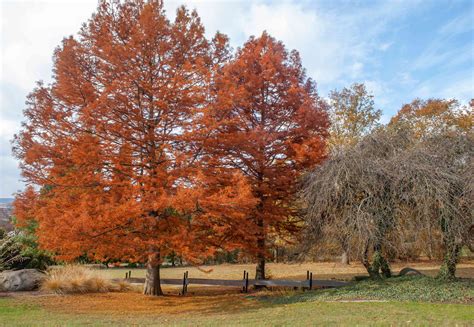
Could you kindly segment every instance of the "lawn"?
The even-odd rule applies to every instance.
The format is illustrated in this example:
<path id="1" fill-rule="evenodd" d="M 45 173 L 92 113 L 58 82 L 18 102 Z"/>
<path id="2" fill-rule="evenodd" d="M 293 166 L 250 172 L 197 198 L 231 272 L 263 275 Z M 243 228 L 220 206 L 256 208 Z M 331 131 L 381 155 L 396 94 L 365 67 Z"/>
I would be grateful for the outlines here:
<path id="1" fill-rule="evenodd" d="M 275 325 L 279 326 L 294 325 L 406 325 L 458 325 L 465 326 L 472 325 L 474 319 L 473 306 L 461 304 L 441 304 L 406 302 L 332 302 L 310 301 L 283 304 L 260 301 L 243 296 L 221 296 L 186 298 L 163 298 L 159 299 L 145 298 L 138 294 L 130 293 L 81 295 L 57 297 L 53 300 L 0 299 L 0 325 L 13 326 L 98 325 L 202 325 L 206 326 L 235 325 L 264 326 Z"/>
<path id="2" fill-rule="evenodd" d="M 472 279 L 462 279 L 458 281 L 442 283 L 430 277 L 406 276 L 380 281 L 361 281 L 339 289 L 306 292 L 287 290 L 272 290 L 242 294 L 237 288 L 190 287 L 188 296 L 177 296 L 177 288 L 166 288 L 167 297 L 147 297 L 138 292 L 67 295 L 62 296 L 42 293 L 26 293 L 0 298 L 0 326 L 63 326 L 90 325 L 94 326 L 113 325 L 176 325 L 180 326 L 201 325 L 207 326 L 236 325 L 266 326 L 309 325 L 447 325 L 470 326 L 474 325 L 474 284 Z M 304 278 L 306 270 L 313 270 L 316 279 L 322 276 L 345 278 L 362 273 L 357 265 L 346 267 L 330 263 L 316 263 L 297 265 L 270 264 L 269 268 L 274 278 Z M 193 277 L 224 278 L 240 278 L 243 269 L 251 271 L 252 265 L 222 265 L 205 268 L 207 272 L 195 268 L 163 268 L 163 277 L 179 277 L 187 269 Z M 395 265 L 395 270 L 409 265 L 433 274 L 437 266 L 429 263 L 415 264 Z M 118 277 L 125 274 L 126 269 L 109 269 L 102 272 L 110 277 Z M 464 274 L 472 274 L 474 264 L 465 262 L 459 270 Z M 131 273 L 137 277 L 144 271 L 136 269 Z"/>

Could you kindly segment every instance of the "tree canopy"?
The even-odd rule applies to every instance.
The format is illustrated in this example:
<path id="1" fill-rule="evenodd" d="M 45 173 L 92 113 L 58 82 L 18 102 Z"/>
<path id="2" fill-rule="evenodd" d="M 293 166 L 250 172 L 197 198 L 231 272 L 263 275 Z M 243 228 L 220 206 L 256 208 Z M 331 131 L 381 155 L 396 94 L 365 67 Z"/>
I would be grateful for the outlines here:
<path id="1" fill-rule="evenodd" d="M 134 261 L 147 261 L 156 268 L 164 256 L 174 251 L 192 261 L 212 252 L 214 235 L 219 235 L 218 225 L 208 223 L 215 212 L 212 207 L 217 201 L 222 209 L 229 205 L 238 216 L 251 200 L 250 190 L 238 173 L 229 175 L 232 190 L 220 189 L 218 194 L 202 187 L 196 163 L 199 153 L 193 142 L 194 119 L 207 104 L 209 83 L 213 70 L 223 60 L 227 39 L 219 33 L 213 40 L 207 40 L 198 15 L 182 7 L 177 10 L 175 21 L 169 21 L 164 12 L 162 1 L 127 1 L 122 3 L 102 1 L 93 17 L 82 28 L 77 39 L 69 36 L 55 52 L 53 82 L 48 86 L 40 82 L 28 98 L 23 129 L 14 139 L 14 152 L 21 161 L 23 175 L 29 183 L 40 186 L 42 190 L 36 195 L 30 187 L 25 195 L 18 198 L 16 214 L 20 221 L 33 217 L 39 222 L 38 235 L 42 246 L 55 252 L 59 258 L 70 260 L 85 254 L 95 259 L 119 258 Z M 161 293 L 155 282 L 145 293 Z M 197 202 L 198 197 L 205 192 L 207 201 Z M 19 205 L 28 199 L 29 205 Z"/>
<path id="2" fill-rule="evenodd" d="M 337 233 L 346 235 L 356 254 L 366 267 L 371 276 L 378 276 L 381 269 L 384 275 L 389 276 L 390 272 L 386 257 L 387 253 L 398 246 L 396 240 L 408 229 L 416 239 L 426 228 L 439 231 L 445 251 L 445 264 L 441 274 L 445 277 L 454 277 L 456 265 L 461 245 L 469 242 L 469 229 L 472 223 L 472 200 L 466 197 L 471 187 L 474 141 L 472 133 L 465 134 L 458 131 L 433 135 L 420 141 L 406 128 L 393 129 L 388 127 L 377 131 L 367 136 L 354 147 L 345 149 L 332 155 L 329 159 L 306 176 L 302 195 L 307 207 L 307 224 L 305 240 L 311 245 L 315 238 L 327 235 L 327 229 L 337 229 Z M 368 261 L 372 254 L 373 262 Z"/>
<path id="3" fill-rule="evenodd" d="M 233 57 L 226 36 L 219 33 L 207 40 L 198 14 L 183 7 L 178 8 L 173 22 L 165 14 L 162 1 L 101 1 L 95 14 L 81 29 L 78 37 L 66 37 L 54 53 L 53 82 L 47 86 L 40 81 L 28 98 L 22 130 L 14 139 L 14 153 L 21 162 L 22 174 L 31 186 L 16 197 L 15 212 L 20 224 L 33 220 L 38 223 L 37 233 L 42 247 L 53 252 L 62 260 L 71 260 L 83 256 L 106 261 L 111 259 L 147 262 L 146 294 L 160 294 L 159 267 L 164 257 L 177 254 L 194 264 L 219 249 L 243 248 L 264 260 L 266 252 L 264 241 L 267 231 L 281 232 L 288 221 L 296 183 L 300 170 L 318 163 L 323 157 L 327 125 L 325 107 L 316 94 L 314 82 L 307 78 L 296 51 L 288 53 L 282 44 L 265 33 L 259 38 L 251 38 Z"/>
<path id="4" fill-rule="evenodd" d="M 375 108 L 374 96 L 369 92 L 364 84 L 360 83 L 353 83 L 350 87 L 346 87 L 341 90 L 335 90 L 330 93 L 329 110 L 331 123 L 330 130 L 330 137 L 328 141 L 331 147 L 336 147 L 353 146 L 363 137 L 368 134 L 379 125 L 379 121 L 381 116 L 381 110 Z"/>
<path id="5" fill-rule="evenodd" d="M 317 95 L 315 84 L 311 79 L 307 78 L 298 53 L 294 51 L 288 53 L 283 44 L 264 32 L 260 38 L 250 38 L 218 75 L 215 87 L 215 101 L 204 114 L 203 121 L 207 137 L 204 143 L 205 150 L 211 154 L 207 158 L 208 165 L 215 167 L 230 167 L 240 172 L 251 187 L 256 204 L 248 213 L 249 224 L 254 226 L 253 230 L 242 243 L 242 247 L 259 258 L 257 278 L 265 278 L 264 264 L 267 250 L 265 244 L 268 233 L 282 233 L 295 231 L 295 219 L 298 214 L 294 204 L 298 177 L 303 171 L 319 163 L 324 157 L 328 123 L 325 103 Z"/>

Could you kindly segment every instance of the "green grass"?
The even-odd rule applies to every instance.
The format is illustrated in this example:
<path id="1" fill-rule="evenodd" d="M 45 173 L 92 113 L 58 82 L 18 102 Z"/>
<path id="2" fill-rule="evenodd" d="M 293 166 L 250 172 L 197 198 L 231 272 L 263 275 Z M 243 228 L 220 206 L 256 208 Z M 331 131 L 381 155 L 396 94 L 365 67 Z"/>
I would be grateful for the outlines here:
<path id="1" fill-rule="evenodd" d="M 319 290 L 311 292 L 290 294 L 285 296 L 280 296 L 276 297 L 270 296 L 261 298 L 262 300 L 277 303 L 291 303 L 305 301 L 317 301 L 366 300 L 401 301 L 436 302 L 453 303 L 474 303 L 474 279 L 461 279 L 453 281 L 441 281 L 432 277 L 422 276 L 405 276 L 391 278 L 378 281 L 367 280 L 353 283 L 346 287 L 335 289 Z"/>
<path id="2" fill-rule="evenodd" d="M 88 301 L 92 298 L 85 295 L 75 297 L 71 296 L 50 298 L 61 304 L 61 309 L 35 304 L 33 297 L 8 298 L 0 298 L 0 326 L 77 326 L 132 325 L 223 326 L 245 325 L 250 326 L 293 326 L 324 325 L 351 326 L 355 325 L 388 326 L 412 325 L 417 326 L 432 326 L 447 325 L 474 326 L 474 286 L 472 280 L 462 280 L 447 282 L 442 282 L 433 278 L 420 276 L 406 276 L 377 281 L 360 281 L 344 288 L 306 292 L 269 292 L 245 296 L 234 295 L 226 300 L 225 295 L 215 299 L 213 294 L 206 297 L 165 298 L 153 303 L 164 306 L 179 305 L 183 310 L 172 313 L 164 311 L 149 312 L 145 311 L 134 311 L 125 304 L 112 313 L 104 311 L 76 311 L 68 305 L 66 299 Z M 348 300 L 379 300 L 385 302 L 340 302 Z M 119 299 L 124 300 L 131 295 L 123 292 Z M 44 298 L 42 303 L 49 302 L 48 298 Z M 110 301 L 105 295 L 102 301 Z M 143 301 L 153 301 L 149 297 Z"/>
<path id="3" fill-rule="evenodd" d="M 282 326 L 335 325 L 339 326 L 358 325 L 386 326 L 391 325 L 450 325 L 467 326 L 472 325 L 474 318 L 472 305 L 454 304 L 443 304 L 400 302 L 373 303 L 304 302 L 288 304 L 270 304 L 243 311 L 224 312 L 218 310 L 199 313 L 161 316 L 148 315 L 144 313 L 117 315 L 55 314 L 35 306 L 25 305 L 18 305 L 11 299 L 0 299 L 0 326 L 69 326 L 140 325 L 217 326 L 247 325 L 252 326 Z"/>

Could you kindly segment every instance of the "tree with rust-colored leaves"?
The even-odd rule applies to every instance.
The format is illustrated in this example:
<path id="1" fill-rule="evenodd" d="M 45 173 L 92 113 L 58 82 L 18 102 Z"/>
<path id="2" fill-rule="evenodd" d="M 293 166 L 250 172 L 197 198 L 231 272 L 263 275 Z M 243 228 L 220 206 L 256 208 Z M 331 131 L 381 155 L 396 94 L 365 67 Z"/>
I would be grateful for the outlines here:
<path id="1" fill-rule="evenodd" d="M 328 123 L 326 107 L 316 93 L 315 84 L 312 80 L 306 77 L 299 55 L 296 51 L 288 52 L 282 44 L 264 32 L 260 37 L 249 39 L 230 62 L 222 68 L 213 85 L 213 104 L 206 110 L 202 120 L 205 152 L 210 154 L 205 161 L 208 166 L 217 169 L 233 169 L 241 172 L 252 189 L 256 202 L 246 217 L 246 232 L 242 234 L 240 239 L 233 239 L 257 259 L 256 279 L 264 279 L 268 237 L 272 235 L 286 237 L 297 230 L 298 209 L 294 204 L 297 181 L 303 171 L 317 164 L 324 158 Z"/>
<path id="2" fill-rule="evenodd" d="M 14 152 L 21 162 L 22 174 L 29 184 L 37 186 L 37 192 L 29 188 L 26 195 L 19 194 L 15 213 L 20 223 L 34 218 L 38 223 L 37 233 L 42 248 L 53 251 L 59 259 L 72 260 L 83 255 L 100 260 L 116 259 L 148 262 L 144 294 L 161 295 L 159 268 L 163 258 L 173 252 L 194 263 L 211 254 L 217 246 L 221 246 L 231 229 L 227 223 L 240 219 L 253 203 L 251 189 L 240 172 L 227 171 L 220 187 L 210 181 L 200 164 L 202 147 L 194 141 L 195 118 L 209 101 L 209 85 L 215 70 L 226 61 L 227 38 L 219 33 L 211 41 L 205 38 L 204 29 L 196 12 L 190 12 L 183 7 L 178 9 L 174 21 L 168 20 L 161 1 L 137 1 L 119 2 L 100 1 L 97 11 L 82 28 L 78 37 L 66 37 L 54 53 L 53 81 L 49 86 L 40 82 L 29 96 L 22 130 L 14 139 Z"/>

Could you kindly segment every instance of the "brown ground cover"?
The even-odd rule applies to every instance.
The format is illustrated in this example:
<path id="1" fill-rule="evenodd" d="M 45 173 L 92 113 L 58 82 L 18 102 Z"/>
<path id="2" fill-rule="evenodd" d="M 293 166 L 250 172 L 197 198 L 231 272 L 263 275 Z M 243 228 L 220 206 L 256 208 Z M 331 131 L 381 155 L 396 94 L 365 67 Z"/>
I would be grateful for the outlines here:
<path id="1" fill-rule="evenodd" d="M 249 301 L 244 298 L 248 295 L 237 292 L 233 289 L 213 288 L 195 288 L 186 296 L 180 296 L 171 293 L 163 297 L 157 297 L 145 296 L 139 292 L 82 294 L 64 295 L 37 294 L 33 296 L 25 293 L 15 296 L 15 301 L 19 304 L 37 305 L 49 311 L 67 314 L 95 314 L 126 315 L 131 314 L 164 315 L 185 314 L 190 315 L 199 313 L 199 315 L 214 314 L 242 311 L 248 311 L 265 305 L 256 301 Z"/>

